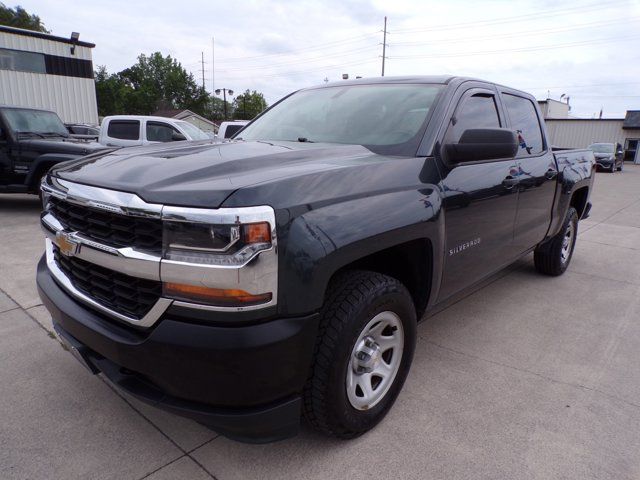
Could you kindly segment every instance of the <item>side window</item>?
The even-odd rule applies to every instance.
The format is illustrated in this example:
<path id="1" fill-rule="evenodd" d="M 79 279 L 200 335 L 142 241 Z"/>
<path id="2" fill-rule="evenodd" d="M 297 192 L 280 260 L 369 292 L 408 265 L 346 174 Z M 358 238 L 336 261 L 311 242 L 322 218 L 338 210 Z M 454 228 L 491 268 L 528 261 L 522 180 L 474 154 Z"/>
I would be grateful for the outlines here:
<path id="1" fill-rule="evenodd" d="M 174 132 L 179 133 L 177 130 L 170 125 L 165 123 L 149 121 L 146 125 L 146 135 L 148 141 L 167 142 L 172 141 Z"/>
<path id="2" fill-rule="evenodd" d="M 515 129 L 518 136 L 519 147 L 517 157 L 525 157 L 541 153 L 544 149 L 540 123 L 533 103 L 529 99 L 509 94 L 503 94 L 503 100 L 511 122 L 512 127 Z"/>
<path id="3" fill-rule="evenodd" d="M 458 108 L 454 116 L 456 121 L 450 128 L 446 136 L 448 143 L 457 143 L 465 130 L 479 128 L 499 128 L 501 126 L 495 102 L 494 96 L 489 94 L 476 94 L 463 100 L 462 104 Z"/>
<path id="4" fill-rule="evenodd" d="M 139 140 L 140 122 L 136 120 L 113 120 L 109 122 L 107 135 L 112 138 L 116 138 L 126 140 Z"/>
<path id="5" fill-rule="evenodd" d="M 241 129 L 245 126 L 243 125 L 228 125 L 226 129 L 224 137 L 226 138 L 230 138 Z"/>

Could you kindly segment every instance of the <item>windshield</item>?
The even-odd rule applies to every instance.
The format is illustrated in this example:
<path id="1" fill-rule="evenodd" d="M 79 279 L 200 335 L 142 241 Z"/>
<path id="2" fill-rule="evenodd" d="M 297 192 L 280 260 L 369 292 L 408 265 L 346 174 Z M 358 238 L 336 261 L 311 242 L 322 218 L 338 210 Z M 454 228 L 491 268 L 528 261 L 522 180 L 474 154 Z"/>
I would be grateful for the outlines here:
<path id="1" fill-rule="evenodd" d="M 186 131 L 189 136 L 193 140 L 207 140 L 211 138 L 204 132 L 195 126 L 187 122 L 181 121 L 176 123 L 185 131 Z"/>
<path id="2" fill-rule="evenodd" d="M 614 145 L 612 144 L 593 144 L 587 147 L 595 153 L 613 153 L 614 151 Z"/>
<path id="3" fill-rule="evenodd" d="M 50 134 L 55 135 L 68 136 L 68 131 L 58 116 L 53 112 L 36 110 L 7 108 L 9 109 L 4 110 L 4 115 L 11 130 L 17 133 L 34 133 L 43 135 Z"/>
<path id="4" fill-rule="evenodd" d="M 362 145 L 380 153 L 406 155 L 415 154 L 430 109 L 444 85 L 422 84 L 379 84 L 375 85 L 355 85 L 330 87 L 299 91 L 281 101 L 244 129 L 239 135 L 243 140 L 263 140 L 315 142 Z"/>

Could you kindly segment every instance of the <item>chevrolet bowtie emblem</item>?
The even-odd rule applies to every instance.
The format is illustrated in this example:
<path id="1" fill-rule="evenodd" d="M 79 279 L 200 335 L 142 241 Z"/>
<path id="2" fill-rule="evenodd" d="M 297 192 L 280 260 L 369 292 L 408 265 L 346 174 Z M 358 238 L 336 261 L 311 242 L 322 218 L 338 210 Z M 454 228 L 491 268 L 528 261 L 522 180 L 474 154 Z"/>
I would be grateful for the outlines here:
<path id="1" fill-rule="evenodd" d="M 56 243 L 60 252 L 64 255 L 69 257 L 77 254 L 79 249 L 80 244 L 72 238 L 72 234 L 67 233 L 63 232 L 56 232 Z"/>

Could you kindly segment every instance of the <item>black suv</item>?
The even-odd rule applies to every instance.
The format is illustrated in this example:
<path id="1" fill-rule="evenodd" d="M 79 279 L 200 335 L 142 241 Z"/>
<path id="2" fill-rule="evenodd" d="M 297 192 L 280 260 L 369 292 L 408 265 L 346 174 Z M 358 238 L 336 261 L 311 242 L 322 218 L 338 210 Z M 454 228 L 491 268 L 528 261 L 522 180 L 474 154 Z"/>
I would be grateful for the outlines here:
<path id="1" fill-rule="evenodd" d="M 98 144 L 71 137 L 68 130 L 55 112 L 30 108 L 7 106 L 0 106 L 0 193 L 38 193 L 41 178 L 52 166 L 64 161 L 75 159 L 106 148 Z"/>

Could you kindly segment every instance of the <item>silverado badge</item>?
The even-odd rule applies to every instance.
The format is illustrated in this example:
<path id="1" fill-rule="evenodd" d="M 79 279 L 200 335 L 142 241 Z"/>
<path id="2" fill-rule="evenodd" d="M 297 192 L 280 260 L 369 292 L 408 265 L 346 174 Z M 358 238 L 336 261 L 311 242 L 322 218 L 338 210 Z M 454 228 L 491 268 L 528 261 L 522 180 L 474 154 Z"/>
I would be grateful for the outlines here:
<path id="1" fill-rule="evenodd" d="M 61 253 L 66 256 L 69 257 L 73 256 L 77 254 L 79 249 L 79 243 L 72 238 L 72 234 L 67 233 L 63 232 L 56 232 L 56 243 L 60 252 Z"/>

